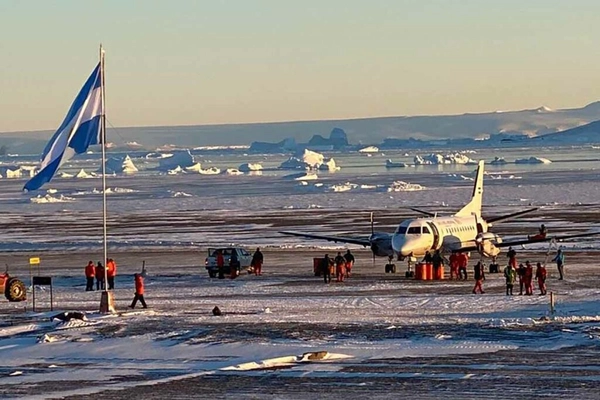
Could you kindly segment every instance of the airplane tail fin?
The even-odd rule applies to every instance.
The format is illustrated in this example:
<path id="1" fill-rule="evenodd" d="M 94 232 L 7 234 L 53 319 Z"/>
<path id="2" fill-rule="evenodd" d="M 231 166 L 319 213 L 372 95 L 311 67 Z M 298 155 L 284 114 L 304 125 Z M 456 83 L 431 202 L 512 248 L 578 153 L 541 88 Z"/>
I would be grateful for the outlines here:
<path id="1" fill-rule="evenodd" d="M 479 161 L 475 181 L 474 180 L 473 192 L 471 201 L 455 214 L 455 215 L 460 217 L 465 216 L 469 216 L 475 214 L 478 218 L 481 217 L 482 200 L 483 190 L 484 163 L 484 160 Z"/>

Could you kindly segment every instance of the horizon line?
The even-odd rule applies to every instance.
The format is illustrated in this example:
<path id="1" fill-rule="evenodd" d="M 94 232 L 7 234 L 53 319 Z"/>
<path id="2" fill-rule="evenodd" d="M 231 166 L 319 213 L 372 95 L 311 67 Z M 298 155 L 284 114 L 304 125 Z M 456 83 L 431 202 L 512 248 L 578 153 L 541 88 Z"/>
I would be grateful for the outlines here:
<path id="1" fill-rule="evenodd" d="M 254 125 L 294 124 L 299 123 L 331 122 L 338 121 L 353 121 L 373 119 L 398 118 L 440 117 L 448 117 L 470 115 L 477 115 L 499 113 L 509 113 L 516 112 L 535 111 L 542 108 L 549 108 L 550 112 L 556 112 L 567 111 L 585 108 L 596 103 L 600 103 L 600 99 L 580 107 L 553 109 L 544 105 L 539 106 L 535 108 L 529 108 L 517 110 L 499 110 L 480 112 L 465 112 L 458 114 L 425 114 L 403 115 L 384 115 L 364 117 L 337 118 L 311 119 L 262 121 L 246 122 L 220 123 L 186 124 L 178 125 L 179 124 L 169 125 L 153 125 L 113 126 L 112 129 L 149 128 L 184 127 L 210 127 L 231 126 Z M 0 131 L 0 135 L 5 134 L 31 133 L 50 132 L 55 131 L 56 127 L 49 129 L 24 130 L 10 131 Z"/>

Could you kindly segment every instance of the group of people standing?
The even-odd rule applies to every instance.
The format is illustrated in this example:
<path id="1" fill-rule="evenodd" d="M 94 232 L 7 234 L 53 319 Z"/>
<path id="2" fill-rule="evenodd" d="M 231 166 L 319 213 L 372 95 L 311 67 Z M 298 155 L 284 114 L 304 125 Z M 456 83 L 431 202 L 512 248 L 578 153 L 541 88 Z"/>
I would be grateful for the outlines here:
<path id="1" fill-rule="evenodd" d="M 117 266 L 115 261 L 111 258 L 106 261 L 106 266 L 105 268 L 99 260 L 97 264 L 90 260 L 85 268 L 86 284 L 86 291 L 94 291 L 94 280 L 96 283 L 96 290 L 106 290 L 106 284 L 108 284 L 108 290 L 114 290 L 114 283 L 117 271 Z M 106 276 L 106 282 L 104 281 Z"/>
<path id="2" fill-rule="evenodd" d="M 506 281 L 506 295 L 513 295 L 513 288 L 517 278 L 519 282 L 519 295 L 533 295 L 533 282 L 534 276 L 537 281 L 540 293 L 540 295 L 546 295 L 547 292 L 546 287 L 547 271 L 544 265 L 538 262 L 536 266 L 535 276 L 533 272 L 533 267 L 529 261 L 526 261 L 525 265 L 519 264 L 518 269 L 514 269 L 512 264 L 509 264 L 504 270 L 504 274 Z"/>
<path id="3" fill-rule="evenodd" d="M 452 253 L 449 258 L 450 272 L 450 278 L 451 280 L 455 279 L 460 280 L 467 280 L 468 278 L 467 268 L 469 259 L 468 255 L 465 253 Z"/>
<path id="4" fill-rule="evenodd" d="M 343 282 L 346 278 L 350 277 L 355 260 L 354 256 L 351 254 L 350 250 L 347 250 L 346 254 L 342 256 L 341 252 L 338 252 L 336 257 L 332 260 L 326 253 L 321 263 L 321 272 L 323 276 L 324 282 L 326 284 L 330 283 L 332 274 L 335 273 L 337 282 Z"/>

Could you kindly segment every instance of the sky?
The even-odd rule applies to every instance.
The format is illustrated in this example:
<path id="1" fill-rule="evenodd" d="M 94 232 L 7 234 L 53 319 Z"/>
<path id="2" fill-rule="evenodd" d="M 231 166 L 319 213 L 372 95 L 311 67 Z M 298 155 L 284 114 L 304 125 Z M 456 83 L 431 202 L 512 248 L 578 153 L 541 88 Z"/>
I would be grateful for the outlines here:
<path id="1" fill-rule="evenodd" d="M 0 11 L 0 132 L 57 129 L 79 89 L 98 61 L 98 47 L 101 42 L 106 50 L 106 109 L 108 121 L 115 126 L 161 126 L 355 118 L 382 116 L 451 114 L 535 108 L 544 104 L 552 108 L 576 108 L 600 99 L 600 50 L 600 2 L 596 0 L 388 0 L 306 0 L 299 2 L 276 0 L 106 0 L 99 2 L 75 0 L 1 0 Z"/>

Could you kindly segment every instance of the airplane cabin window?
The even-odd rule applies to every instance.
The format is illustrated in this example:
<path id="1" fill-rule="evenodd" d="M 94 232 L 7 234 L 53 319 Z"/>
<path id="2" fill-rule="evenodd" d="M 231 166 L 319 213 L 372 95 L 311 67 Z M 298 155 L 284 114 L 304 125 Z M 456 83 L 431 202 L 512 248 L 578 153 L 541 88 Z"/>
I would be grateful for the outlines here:
<path id="1" fill-rule="evenodd" d="M 430 232 L 428 228 L 426 227 L 422 227 L 422 233 L 425 234 L 430 234 Z"/>
<path id="2" fill-rule="evenodd" d="M 407 233 L 410 234 L 420 234 L 421 232 L 421 227 L 409 227 Z"/>

